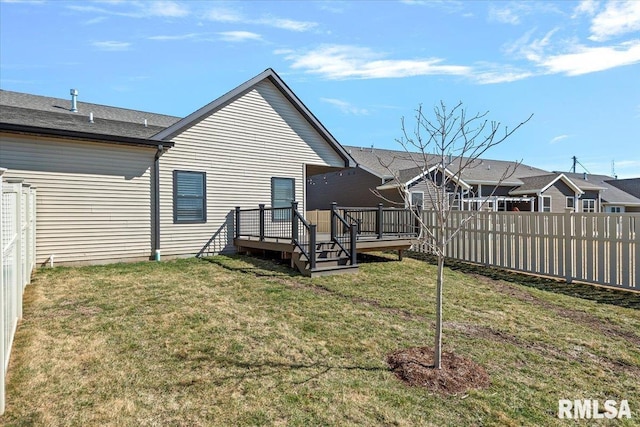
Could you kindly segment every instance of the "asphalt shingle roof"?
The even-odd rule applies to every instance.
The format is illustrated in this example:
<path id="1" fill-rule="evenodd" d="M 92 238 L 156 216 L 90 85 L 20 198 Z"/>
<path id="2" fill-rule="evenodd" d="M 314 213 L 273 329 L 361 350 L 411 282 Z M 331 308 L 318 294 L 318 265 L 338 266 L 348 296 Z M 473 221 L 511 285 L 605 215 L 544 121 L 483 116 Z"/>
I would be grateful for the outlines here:
<path id="1" fill-rule="evenodd" d="M 344 146 L 357 163 L 374 172 L 379 176 L 388 176 L 399 175 L 401 179 L 420 169 L 425 162 L 429 165 L 437 164 L 439 160 L 437 156 L 412 153 L 404 151 L 350 146 Z M 461 177 L 467 184 L 488 183 L 496 183 L 507 169 L 511 169 L 515 166 L 515 162 L 486 159 L 480 159 L 475 161 L 464 170 Z M 521 163 L 512 176 L 504 181 L 503 185 L 521 185 L 523 177 L 547 174 L 550 172 Z M 457 172 L 456 161 L 446 167 L 453 173 Z M 409 178 L 415 177 L 419 171 Z"/>
<path id="2" fill-rule="evenodd" d="M 0 90 L 0 122 L 15 125 L 107 135 L 146 139 L 156 134 L 181 119 L 171 116 L 82 102 L 77 102 L 78 112 L 70 111 L 71 101 L 62 99 L 8 91 Z M 89 120 L 90 113 L 93 113 L 93 124 Z M 143 123 L 147 119 L 147 126 Z"/>

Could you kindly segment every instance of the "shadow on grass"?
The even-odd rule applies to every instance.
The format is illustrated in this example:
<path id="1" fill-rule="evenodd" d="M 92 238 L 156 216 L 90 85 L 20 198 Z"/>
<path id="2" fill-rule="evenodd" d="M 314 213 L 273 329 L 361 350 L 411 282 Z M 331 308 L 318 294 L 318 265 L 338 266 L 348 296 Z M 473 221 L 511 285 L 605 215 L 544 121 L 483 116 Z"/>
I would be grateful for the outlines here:
<path id="1" fill-rule="evenodd" d="M 496 280 L 501 280 L 522 285 L 533 288 L 555 293 L 618 306 L 640 310 L 640 293 L 580 283 L 569 284 L 562 280 L 540 277 L 502 269 L 494 267 L 488 267 L 447 259 L 445 263 L 447 268 L 469 274 L 476 274 Z M 435 256 L 417 252 L 409 252 L 405 254 L 411 258 L 428 262 L 434 265 L 438 264 Z"/>
<path id="2" fill-rule="evenodd" d="M 268 254 L 263 257 L 253 255 L 249 256 L 247 255 L 230 254 L 222 256 L 204 257 L 199 259 L 219 266 L 230 271 L 254 275 L 256 277 L 287 277 L 302 276 L 297 270 L 290 268 L 288 260 L 282 260 Z"/>
<path id="3" fill-rule="evenodd" d="M 314 379 L 318 378 L 332 370 L 361 371 L 378 372 L 390 372 L 389 366 L 368 366 L 331 364 L 321 361 L 310 363 L 283 362 L 266 360 L 262 361 L 246 361 L 239 358 L 215 354 L 213 355 L 202 355 L 189 359 L 201 362 L 213 362 L 219 367 L 225 368 L 230 370 L 239 369 L 244 371 L 241 375 L 236 372 L 230 372 L 229 376 L 218 378 L 222 381 L 235 380 L 237 385 L 247 378 L 256 378 L 272 376 L 283 371 L 291 371 L 318 370 L 305 378 L 295 381 L 291 381 L 292 384 L 303 384 Z"/>

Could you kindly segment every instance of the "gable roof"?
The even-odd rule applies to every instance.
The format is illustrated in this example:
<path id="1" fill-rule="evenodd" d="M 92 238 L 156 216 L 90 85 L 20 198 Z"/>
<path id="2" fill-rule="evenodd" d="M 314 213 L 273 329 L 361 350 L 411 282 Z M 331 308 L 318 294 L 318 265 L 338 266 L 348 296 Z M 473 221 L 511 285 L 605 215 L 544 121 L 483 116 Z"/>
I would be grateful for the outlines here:
<path id="1" fill-rule="evenodd" d="M 230 91 L 153 136 L 152 139 L 158 141 L 168 141 L 188 128 L 193 126 L 242 95 L 252 90 L 255 85 L 267 79 L 279 90 L 292 105 L 307 121 L 329 144 L 345 161 L 345 167 L 354 167 L 355 163 L 353 159 L 324 126 L 311 112 L 276 73 L 273 69 L 269 68 L 268 69 Z"/>
<path id="2" fill-rule="evenodd" d="M 400 171 L 421 168 L 423 164 L 436 164 L 440 162 L 439 156 L 414 152 L 352 146 L 344 146 L 358 164 L 358 166 L 381 178 L 390 178 L 399 175 Z M 486 159 L 478 159 L 468 166 L 462 173 L 461 178 L 466 184 L 496 184 L 507 169 L 515 166 L 516 162 Z M 521 178 L 535 175 L 548 174 L 548 172 L 522 163 L 510 178 L 501 183 L 506 186 L 516 186 L 522 184 Z M 446 167 L 453 173 L 457 172 L 456 161 Z"/>
<path id="3" fill-rule="evenodd" d="M 398 173 L 398 180 L 393 180 L 378 187 L 379 190 L 394 188 L 401 186 L 409 186 L 414 183 L 423 179 L 428 174 L 435 170 L 439 171 L 443 169 L 438 165 L 433 165 L 426 169 L 421 167 L 417 167 L 401 170 Z M 460 187 L 466 190 L 470 189 L 472 187 L 457 176 L 447 168 L 444 168 L 444 173 L 451 179 L 455 181 Z"/>
<path id="4" fill-rule="evenodd" d="M 154 134 L 176 122 L 179 118 L 171 116 L 82 102 L 77 102 L 78 112 L 70 111 L 70 101 L 57 98 L 0 90 L 0 130 L 15 133 L 25 133 L 93 140 L 97 141 L 148 146 L 158 146 L 157 142 L 147 140 Z M 89 121 L 91 112 L 93 116 L 93 122 Z"/>
<path id="5" fill-rule="evenodd" d="M 562 181 L 573 190 L 576 194 L 583 194 L 584 192 L 570 179 L 562 173 L 553 173 L 549 174 L 521 178 L 523 184 L 514 189 L 508 193 L 512 195 L 539 194 L 543 193 L 558 181 Z"/>

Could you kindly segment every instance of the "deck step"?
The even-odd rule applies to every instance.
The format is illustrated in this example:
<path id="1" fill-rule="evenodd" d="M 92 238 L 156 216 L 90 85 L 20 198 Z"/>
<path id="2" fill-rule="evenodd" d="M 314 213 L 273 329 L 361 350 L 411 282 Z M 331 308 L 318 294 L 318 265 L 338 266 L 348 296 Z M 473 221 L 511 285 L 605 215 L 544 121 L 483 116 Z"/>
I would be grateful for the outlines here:
<path id="1" fill-rule="evenodd" d="M 310 277 L 315 277 L 332 275 L 348 273 L 357 273 L 358 269 L 358 265 L 339 265 L 337 266 L 329 266 L 317 267 L 312 270 L 308 270 L 302 273 Z"/>

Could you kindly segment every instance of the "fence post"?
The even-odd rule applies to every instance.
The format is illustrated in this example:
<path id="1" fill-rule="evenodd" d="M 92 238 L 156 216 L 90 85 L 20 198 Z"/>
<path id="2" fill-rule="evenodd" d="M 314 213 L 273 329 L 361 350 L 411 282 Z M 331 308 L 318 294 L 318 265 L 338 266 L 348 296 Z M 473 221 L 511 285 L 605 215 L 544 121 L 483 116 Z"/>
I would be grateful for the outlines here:
<path id="1" fill-rule="evenodd" d="M 336 236 L 336 228 L 335 217 L 337 209 L 337 201 L 336 203 L 335 201 L 331 203 L 330 225 L 330 238 L 332 241 L 335 240 Z"/>
<path id="2" fill-rule="evenodd" d="M 316 238 L 317 224 L 310 224 L 309 247 L 309 255 L 310 269 L 313 270 L 316 268 Z"/>
<path id="3" fill-rule="evenodd" d="M 571 284 L 573 280 L 573 269 L 574 257 L 575 253 L 573 239 L 574 230 L 573 223 L 574 216 L 569 212 L 565 212 L 564 217 L 564 234 L 565 240 L 564 244 L 565 248 L 565 256 L 564 260 L 565 268 L 565 279 L 568 284 Z"/>
<path id="4" fill-rule="evenodd" d="M 260 241 L 264 241 L 265 223 L 264 216 L 265 208 L 265 204 L 259 204 L 259 239 Z"/>
<path id="5" fill-rule="evenodd" d="M 383 235 L 383 204 L 379 202 L 376 217 L 376 231 L 377 237 L 378 239 L 382 239 Z"/>
<path id="6" fill-rule="evenodd" d="M 351 224 L 350 227 L 350 259 L 351 265 L 357 265 L 357 255 L 356 251 L 357 245 L 357 225 L 355 224 Z"/>
<path id="7" fill-rule="evenodd" d="M 293 201 L 291 204 L 291 214 L 292 226 L 291 231 L 292 237 L 291 235 L 292 240 L 299 241 L 298 225 L 298 221 L 296 215 L 298 205 L 298 201 Z"/>

